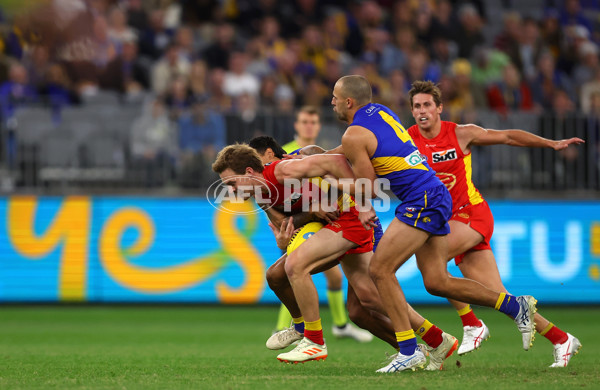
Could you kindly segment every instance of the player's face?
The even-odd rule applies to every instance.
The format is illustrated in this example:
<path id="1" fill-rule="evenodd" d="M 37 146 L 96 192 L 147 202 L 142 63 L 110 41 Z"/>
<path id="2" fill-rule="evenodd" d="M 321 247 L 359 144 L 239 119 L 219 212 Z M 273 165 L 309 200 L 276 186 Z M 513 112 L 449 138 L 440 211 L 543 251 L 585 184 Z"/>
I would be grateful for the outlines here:
<path id="1" fill-rule="evenodd" d="M 239 194 L 244 200 L 246 200 L 255 195 L 254 193 L 257 187 L 254 179 L 252 173 L 247 172 L 243 175 L 236 174 L 231 168 L 227 168 L 219 175 L 224 185 L 231 187 L 231 188 L 235 194 Z"/>
<path id="2" fill-rule="evenodd" d="M 311 114 L 304 112 L 300 112 L 297 117 L 295 124 L 295 128 L 297 133 L 300 138 L 307 139 L 316 139 L 320 131 L 321 125 L 320 126 L 319 116 L 315 114 Z"/>
<path id="3" fill-rule="evenodd" d="M 345 122 L 349 121 L 348 120 L 348 112 L 347 99 L 343 98 L 341 92 L 341 88 L 337 82 L 333 91 L 333 97 L 331 103 L 334 107 L 333 106 L 333 110 L 337 115 L 339 119 Z"/>
<path id="4" fill-rule="evenodd" d="M 420 93 L 413 96 L 412 115 L 420 129 L 426 130 L 435 126 L 439 121 L 440 115 L 442 111 L 442 105 L 436 106 L 433 96 L 429 94 Z"/>

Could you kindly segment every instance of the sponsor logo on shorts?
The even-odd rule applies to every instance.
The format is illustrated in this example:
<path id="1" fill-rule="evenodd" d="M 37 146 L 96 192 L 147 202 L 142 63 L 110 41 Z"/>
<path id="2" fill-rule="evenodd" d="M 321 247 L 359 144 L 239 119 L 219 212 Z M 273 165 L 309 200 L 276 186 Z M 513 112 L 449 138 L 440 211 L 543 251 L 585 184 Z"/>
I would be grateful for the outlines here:
<path id="1" fill-rule="evenodd" d="M 308 232 L 303 235 L 303 239 L 305 239 L 305 240 L 309 238 L 316 233 L 313 232 Z"/>
<path id="2" fill-rule="evenodd" d="M 467 219 L 470 218 L 470 215 L 466 213 L 459 213 L 458 215 L 459 217 Z"/>
<path id="3" fill-rule="evenodd" d="M 423 220 L 424 223 L 428 223 L 432 221 L 431 220 L 429 217 L 424 217 Z"/>
<path id="4" fill-rule="evenodd" d="M 454 148 L 443 151 L 437 152 L 433 152 L 432 155 L 432 162 L 434 163 L 438 163 L 452 160 L 457 159 L 457 156 L 456 149 Z"/>
<path id="5" fill-rule="evenodd" d="M 336 222 L 334 222 L 330 223 L 331 226 L 335 228 L 341 228 L 341 225 L 340 224 Z"/>
<path id="6" fill-rule="evenodd" d="M 405 207 L 406 211 L 411 212 L 415 212 L 416 210 L 416 208 L 414 207 L 406 207 L 406 209 Z"/>
<path id="7" fill-rule="evenodd" d="M 403 216 L 410 218 L 414 217 L 413 216 L 413 214 L 406 212 L 408 213 L 404 213 Z"/>

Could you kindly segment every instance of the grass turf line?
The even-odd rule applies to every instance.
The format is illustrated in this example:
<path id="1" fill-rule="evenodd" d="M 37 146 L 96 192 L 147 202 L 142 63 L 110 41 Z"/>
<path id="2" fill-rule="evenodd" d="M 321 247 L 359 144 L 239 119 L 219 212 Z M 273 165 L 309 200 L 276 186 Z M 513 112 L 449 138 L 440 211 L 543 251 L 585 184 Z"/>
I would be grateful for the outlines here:
<path id="1" fill-rule="evenodd" d="M 0 389 L 271 389 L 294 388 L 345 389 L 402 388 L 463 390 L 485 386 L 495 389 L 533 389 L 598 388 L 597 368 L 600 362 L 600 343 L 597 336 L 597 325 L 600 321 L 600 312 L 597 307 L 581 308 L 541 308 L 540 312 L 560 327 L 579 338 L 584 347 L 566 369 L 549 369 L 552 360 L 552 345 L 538 333 L 532 350 L 522 351 L 520 335 L 512 321 L 489 309 L 475 308 L 476 312 L 491 329 L 491 338 L 483 344 L 482 349 L 461 357 L 454 355 L 448 359 L 443 372 L 423 372 L 376 375 L 375 370 L 384 365 L 385 353 L 395 352 L 378 339 L 368 344 L 360 344 L 348 339 L 337 340 L 331 333 L 331 320 L 327 309 L 323 308 L 322 313 L 329 356 L 326 361 L 292 365 L 276 361 L 277 351 L 269 351 L 264 345 L 276 321 L 277 308 L 269 306 L 246 307 L 190 306 L 177 307 L 119 306 L 5 306 L 0 309 Z M 429 320 L 460 339 L 462 335 L 461 323 L 455 311 L 445 307 L 418 307 L 419 311 Z"/>

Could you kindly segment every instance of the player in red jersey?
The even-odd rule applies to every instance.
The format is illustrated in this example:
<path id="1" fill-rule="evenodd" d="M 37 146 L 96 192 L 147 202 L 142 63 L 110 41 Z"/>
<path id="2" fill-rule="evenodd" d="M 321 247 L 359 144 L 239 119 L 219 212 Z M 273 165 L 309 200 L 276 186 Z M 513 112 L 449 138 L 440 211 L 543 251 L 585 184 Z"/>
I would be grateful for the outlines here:
<path id="1" fill-rule="evenodd" d="M 562 150 L 573 144 L 582 144 L 584 140 L 577 138 L 558 140 L 549 140 L 522 130 L 489 130 L 472 124 L 460 125 L 450 122 L 442 121 L 440 116 L 443 110 L 441 91 L 431 81 L 416 81 L 409 92 L 412 114 L 416 122 L 408 131 L 415 144 L 450 192 L 453 203 L 452 217 L 449 222 L 451 233 L 447 236 L 449 259 L 455 258 L 456 263 L 465 277 L 475 280 L 494 290 L 507 292 L 502 282 L 490 245 L 494 221 L 488 205 L 472 182 L 471 145 L 494 145 L 499 144 L 528 147 L 544 147 Z M 536 330 L 554 344 L 554 362 L 550 367 L 565 367 L 581 345 L 578 339 L 560 329 L 536 312 L 535 316 Z M 483 340 L 489 337 L 489 331 L 483 322 L 478 319 L 467 304 L 449 299 L 457 310 L 463 322 L 464 332 L 462 343 L 458 351 L 459 356 L 478 348 Z"/>
<path id="2" fill-rule="evenodd" d="M 291 312 L 294 324 L 291 328 L 284 329 L 272 335 L 267 342 L 267 348 L 272 349 L 282 349 L 301 339 L 304 328 L 301 314 L 285 271 L 285 254 L 273 264 L 267 271 L 266 276 L 269 286 Z M 426 370 L 442 370 L 444 360 L 449 357 L 458 346 L 457 340 L 451 335 L 446 333 L 423 317 L 409 306 L 410 323 L 413 328 L 426 344 L 429 351 L 429 361 Z M 362 306 L 351 285 L 348 285 L 347 305 L 349 316 L 353 322 L 357 324 L 393 347 L 397 349 L 397 343 L 389 317 L 376 312 L 369 311 Z M 316 219 L 324 223 L 334 221 L 337 217 L 337 213 L 327 213 L 321 210 L 307 217 L 306 213 L 297 213 L 293 215 L 293 225 L 284 220 L 285 216 L 273 207 L 265 211 L 271 221 L 270 225 L 276 237 L 278 245 L 281 249 L 285 249 L 293 235 L 294 227 Z M 251 140 L 249 145 L 256 149 L 264 165 L 281 160 L 285 152 L 272 137 L 260 136 Z M 326 152 L 315 144 L 300 150 L 303 156 Z M 375 247 L 378 241 L 377 236 L 373 243 Z"/>
<path id="3" fill-rule="evenodd" d="M 385 313 L 381 304 L 381 300 L 368 271 L 371 255 L 373 231 L 365 230 L 358 218 L 358 210 L 353 206 L 343 204 L 338 218 L 313 235 L 307 243 L 301 245 L 285 259 L 277 262 L 279 266 L 283 265 L 300 311 L 301 317 L 304 321 L 304 337 L 292 351 L 278 355 L 278 359 L 285 362 L 302 362 L 327 358 L 327 348 L 324 343 L 318 304 L 318 295 L 309 274 L 328 268 L 343 255 L 340 261 L 343 270 L 363 310 L 376 316 Z M 310 156 L 300 160 L 288 160 L 280 161 L 264 166 L 255 150 L 246 145 L 229 145 L 220 151 L 212 169 L 219 174 L 224 183 L 232 188 L 235 193 L 244 194 L 246 198 L 269 198 L 265 204 L 279 206 L 289 202 L 292 212 L 299 209 L 297 200 L 301 198 L 286 191 L 285 180 L 292 178 L 298 179 L 308 177 L 323 176 L 328 173 L 340 178 L 353 177 L 352 171 L 343 155 L 324 155 Z M 411 326 L 421 328 L 422 336 L 427 343 L 442 346 L 444 339 L 443 332 L 417 314 L 418 317 L 411 315 Z M 385 341 L 392 335 L 384 321 L 376 325 L 380 328 L 371 330 Z M 448 354 L 441 355 L 441 349 L 435 347 L 434 353 L 439 349 L 441 357 L 433 362 L 432 368 L 440 369 L 444 359 Z M 415 318 L 419 318 L 420 324 L 415 326 Z M 392 337 L 391 345 L 395 344 Z"/>

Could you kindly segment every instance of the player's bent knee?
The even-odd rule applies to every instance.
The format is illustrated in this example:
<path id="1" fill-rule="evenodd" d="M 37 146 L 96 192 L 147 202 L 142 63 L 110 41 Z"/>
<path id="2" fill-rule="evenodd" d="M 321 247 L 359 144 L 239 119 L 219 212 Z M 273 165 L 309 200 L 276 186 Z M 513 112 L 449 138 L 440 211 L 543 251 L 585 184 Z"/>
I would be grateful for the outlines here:
<path id="1" fill-rule="evenodd" d="M 436 296 L 444 296 L 447 290 L 445 280 L 437 280 L 433 278 L 424 279 L 424 284 L 427 291 L 429 293 Z"/>
<path id="2" fill-rule="evenodd" d="M 269 268 L 266 273 L 266 279 L 269 286 L 271 290 L 276 291 L 284 287 L 289 286 L 289 281 L 283 265 L 274 265 Z"/>

